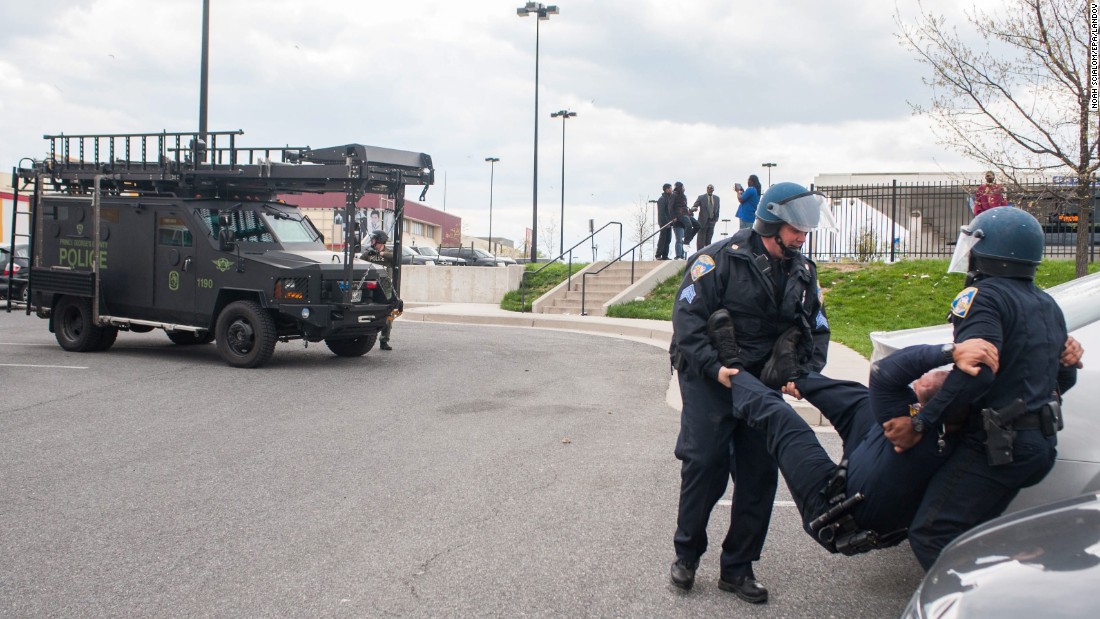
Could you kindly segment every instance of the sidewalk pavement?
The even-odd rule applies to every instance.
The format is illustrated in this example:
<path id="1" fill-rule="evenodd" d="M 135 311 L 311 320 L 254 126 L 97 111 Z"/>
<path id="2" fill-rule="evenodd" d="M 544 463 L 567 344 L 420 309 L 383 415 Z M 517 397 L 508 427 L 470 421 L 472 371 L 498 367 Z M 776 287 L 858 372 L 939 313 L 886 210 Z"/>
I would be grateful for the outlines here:
<path id="1" fill-rule="evenodd" d="M 521 313 L 504 310 L 497 305 L 470 303 L 406 303 L 404 313 L 398 321 L 410 321 L 553 329 L 593 334 L 635 341 L 655 346 L 667 351 L 672 333 L 672 323 L 668 321 L 572 315 Z M 827 364 L 822 373 L 834 378 L 857 381 L 866 384 L 869 370 L 869 362 L 849 347 L 834 342 L 830 344 Z M 805 402 L 787 398 L 797 412 L 812 425 L 828 426 L 827 422 L 814 407 Z M 670 406 L 677 410 L 681 408 L 678 381 L 672 376 L 666 398 Z"/>

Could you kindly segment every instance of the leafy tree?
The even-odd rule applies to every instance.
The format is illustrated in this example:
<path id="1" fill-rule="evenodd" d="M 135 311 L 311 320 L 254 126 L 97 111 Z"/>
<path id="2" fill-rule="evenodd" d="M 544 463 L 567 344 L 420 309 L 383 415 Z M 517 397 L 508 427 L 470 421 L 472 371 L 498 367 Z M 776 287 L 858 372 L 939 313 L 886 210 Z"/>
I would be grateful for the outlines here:
<path id="1" fill-rule="evenodd" d="M 943 17 L 929 11 L 917 0 L 919 16 L 908 21 L 899 8 L 895 14 L 901 40 L 932 73 L 924 81 L 933 91 L 928 106 L 913 105 L 915 111 L 933 118 L 941 143 L 996 169 L 1018 186 L 1022 175 L 1061 172 L 1077 179 L 1065 198 L 1076 204 L 1079 224 L 1092 221 L 1091 186 L 1100 162 L 1096 152 L 1098 111 L 1090 109 L 1089 54 L 1089 3 L 1084 0 L 1007 0 L 993 12 L 974 9 L 967 13 L 966 37 Z M 1078 225 L 1076 244 L 1076 275 L 1086 275 L 1090 226 Z"/>

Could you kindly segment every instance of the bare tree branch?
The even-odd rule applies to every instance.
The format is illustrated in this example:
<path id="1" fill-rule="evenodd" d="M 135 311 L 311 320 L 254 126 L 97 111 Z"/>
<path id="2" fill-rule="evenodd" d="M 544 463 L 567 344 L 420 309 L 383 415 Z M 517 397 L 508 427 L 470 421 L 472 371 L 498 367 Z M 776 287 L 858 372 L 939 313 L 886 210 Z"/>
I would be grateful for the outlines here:
<path id="1" fill-rule="evenodd" d="M 1021 172 L 1063 173 L 1078 179 L 1070 200 L 1076 203 L 1079 220 L 1077 244 L 1077 275 L 1086 273 L 1092 204 L 1091 187 L 1100 164 L 1096 149 L 1100 138 L 1096 112 L 1088 109 L 1088 8 L 1086 0 L 1007 0 L 994 13 L 971 10 L 965 16 L 969 34 L 965 37 L 943 17 L 929 12 L 916 0 L 917 17 L 909 21 L 898 7 L 895 12 L 899 41 L 913 52 L 917 60 L 931 69 L 931 76 L 923 81 L 932 89 L 929 106 L 912 105 L 914 112 L 931 117 L 941 143 L 1002 172 L 1014 180 Z"/>

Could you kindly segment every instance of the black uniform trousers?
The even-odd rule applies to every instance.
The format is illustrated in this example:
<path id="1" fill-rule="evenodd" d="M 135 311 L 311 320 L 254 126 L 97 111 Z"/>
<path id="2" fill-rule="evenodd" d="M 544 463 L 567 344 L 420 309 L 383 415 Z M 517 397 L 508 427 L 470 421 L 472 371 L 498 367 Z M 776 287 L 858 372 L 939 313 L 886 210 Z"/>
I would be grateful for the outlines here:
<path id="1" fill-rule="evenodd" d="M 669 259 L 669 250 L 671 245 L 672 235 L 672 226 L 670 225 L 661 224 L 662 226 L 659 233 L 655 255 L 655 259 Z"/>
<path id="2" fill-rule="evenodd" d="M 1039 429 L 1018 430 L 1013 445 L 1013 463 L 991 467 L 987 460 L 984 431 L 969 431 L 962 442 L 932 480 L 910 527 L 909 540 L 913 552 L 926 571 L 931 567 L 945 546 L 965 531 L 1002 514 L 1021 489 L 1039 483 L 1053 467 L 1056 457 L 1056 437 L 1045 437 Z"/>
<path id="3" fill-rule="evenodd" d="M 778 473 L 774 459 L 768 454 L 762 435 L 734 417 L 730 406 L 731 391 L 713 379 L 700 377 L 695 371 L 679 372 L 680 391 L 683 399 L 681 430 L 675 450 L 676 457 L 682 461 L 680 502 L 674 544 L 677 557 L 689 565 L 696 565 L 707 547 L 707 525 L 711 511 L 725 492 L 730 476 L 734 479 L 730 526 L 722 545 L 721 574 L 725 579 L 751 573 L 751 563 L 759 559 L 766 536 L 777 487 Z"/>

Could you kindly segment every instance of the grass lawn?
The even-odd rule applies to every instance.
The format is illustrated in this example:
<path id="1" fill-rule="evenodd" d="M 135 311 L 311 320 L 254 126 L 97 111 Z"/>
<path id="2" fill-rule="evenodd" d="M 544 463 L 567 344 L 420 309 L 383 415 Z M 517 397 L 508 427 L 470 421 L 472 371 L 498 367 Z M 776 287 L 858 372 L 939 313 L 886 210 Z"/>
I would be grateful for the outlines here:
<path id="1" fill-rule="evenodd" d="M 511 311 L 530 311 L 532 302 L 569 277 L 570 273 L 570 265 L 561 263 L 539 263 L 526 265 L 525 284 L 523 288 L 523 305 L 521 309 L 521 290 L 508 291 L 501 301 L 500 308 Z M 573 263 L 571 268 L 574 275 L 585 267 L 588 263 Z M 535 271 L 539 271 L 536 275 Z"/>

